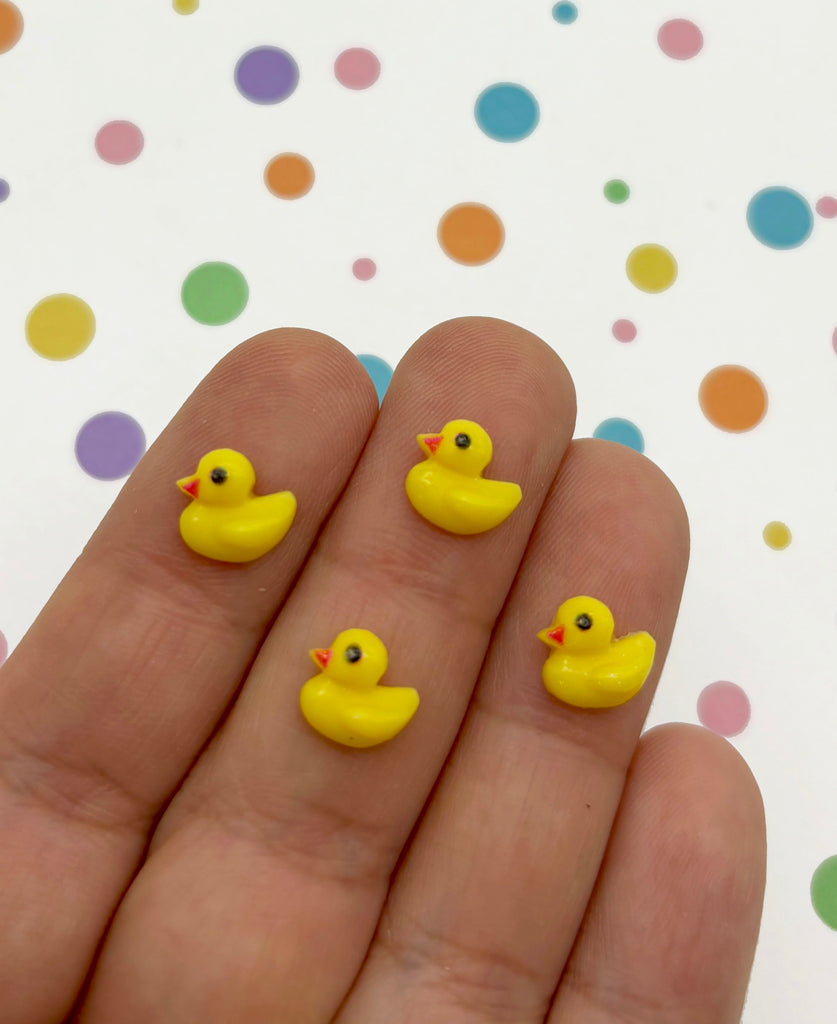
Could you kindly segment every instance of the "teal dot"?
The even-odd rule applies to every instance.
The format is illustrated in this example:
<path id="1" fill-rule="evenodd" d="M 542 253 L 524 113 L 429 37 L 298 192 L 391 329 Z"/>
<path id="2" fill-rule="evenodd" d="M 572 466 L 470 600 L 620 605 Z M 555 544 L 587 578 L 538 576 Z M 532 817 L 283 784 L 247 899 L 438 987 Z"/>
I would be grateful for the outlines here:
<path id="1" fill-rule="evenodd" d="M 755 238 L 768 247 L 783 250 L 799 247 L 810 235 L 813 228 L 813 214 L 810 206 L 802 195 L 787 187 L 776 186 L 763 189 L 754 195 L 747 207 L 747 223 Z"/>
<path id="2" fill-rule="evenodd" d="M 552 10 L 552 16 L 558 23 L 566 25 L 571 24 L 576 21 L 578 14 L 578 10 L 575 4 L 566 0 L 562 0 L 562 2 L 556 3 Z"/>
<path id="3" fill-rule="evenodd" d="M 498 83 L 485 89 L 477 99 L 474 112 L 478 126 L 490 137 L 501 142 L 513 142 L 522 140 L 533 132 L 539 121 L 539 106 L 534 96 L 522 86 L 510 83 Z"/>
<path id="4" fill-rule="evenodd" d="M 362 354 L 357 357 L 370 376 L 377 392 L 379 405 L 382 401 L 393 374 L 393 370 L 386 361 L 376 355 Z"/>
<path id="5" fill-rule="evenodd" d="M 638 427 L 629 420 L 617 417 L 608 419 L 599 424 L 594 431 L 593 437 L 622 444 L 641 453 L 644 451 L 644 438 Z"/>

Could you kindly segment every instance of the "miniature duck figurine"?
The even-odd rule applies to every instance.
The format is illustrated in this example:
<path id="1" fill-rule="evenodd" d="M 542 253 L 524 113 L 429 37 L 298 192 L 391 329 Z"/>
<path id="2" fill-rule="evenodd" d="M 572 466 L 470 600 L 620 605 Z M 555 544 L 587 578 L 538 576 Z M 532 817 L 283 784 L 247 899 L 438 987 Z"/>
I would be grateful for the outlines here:
<path id="1" fill-rule="evenodd" d="M 549 693 L 566 703 L 582 708 L 609 708 L 625 703 L 640 690 L 652 667 L 655 651 L 655 640 L 646 632 L 638 632 L 613 640 L 614 620 L 608 607 L 600 601 L 591 597 L 579 596 L 567 600 L 560 606 L 550 627 L 537 633 L 537 637 L 553 649 L 544 664 L 542 674 L 544 684 Z"/>
<path id="2" fill-rule="evenodd" d="M 177 486 L 193 500 L 180 516 L 180 532 L 184 541 L 193 551 L 212 559 L 227 562 L 245 562 L 257 559 L 275 547 L 284 537 L 292 524 L 297 508 L 296 497 L 288 491 L 262 496 L 254 496 L 255 473 L 252 465 L 245 456 L 231 449 L 216 449 L 201 458 L 195 475 L 177 480 Z"/>
<path id="3" fill-rule="evenodd" d="M 322 672 L 305 683 L 300 693 L 300 707 L 308 723 L 322 735 L 338 743 L 355 748 L 366 748 L 382 743 L 396 736 L 411 720 L 419 705 L 419 695 L 415 689 L 377 685 L 387 668 L 388 659 L 386 647 L 376 635 L 365 629 L 351 628 L 340 633 L 329 648 L 310 650 L 310 655 Z"/>
<path id="4" fill-rule="evenodd" d="M 412 468 L 406 478 L 406 494 L 417 512 L 434 525 L 453 533 L 464 535 L 478 534 L 492 529 L 504 521 L 521 502 L 522 492 L 518 484 L 484 479 L 481 475 L 492 458 L 492 442 L 486 431 L 474 421 L 459 419 L 447 422 L 440 434 L 420 434 L 416 438 L 427 459 Z"/>

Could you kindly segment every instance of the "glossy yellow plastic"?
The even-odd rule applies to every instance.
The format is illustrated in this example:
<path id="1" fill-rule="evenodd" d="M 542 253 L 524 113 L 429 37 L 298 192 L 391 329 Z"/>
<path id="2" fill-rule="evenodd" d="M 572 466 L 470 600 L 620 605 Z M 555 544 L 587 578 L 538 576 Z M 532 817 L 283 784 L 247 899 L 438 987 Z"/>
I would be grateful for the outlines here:
<path id="1" fill-rule="evenodd" d="M 627 702 L 641 689 L 652 667 L 655 651 L 655 640 L 646 632 L 638 632 L 613 640 L 614 620 L 608 607 L 596 598 L 580 596 L 569 599 L 560 606 L 550 627 L 541 631 L 536 635 L 552 649 L 542 669 L 543 682 L 549 693 L 566 703 L 582 708 L 611 708 Z"/>
<path id="2" fill-rule="evenodd" d="M 356 748 L 366 748 L 391 740 L 408 724 L 418 708 L 419 696 L 415 689 L 377 685 L 386 671 L 388 660 L 386 647 L 376 635 L 365 629 L 353 628 L 340 633 L 329 648 L 310 650 L 310 655 L 322 672 L 305 683 L 300 693 L 300 707 L 305 718 L 316 731 L 337 743 Z"/>
<path id="3" fill-rule="evenodd" d="M 521 501 L 522 493 L 518 484 L 484 479 L 481 475 L 492 458 L 492 442 L 486 431 L 474 421 L 459 419 L 448 422 L 440 434 L 420 434 L 416 438 L 427 459 L 412 468 L 406 477 L 406 493 L 412 505 L 426 520 L 447 531 L 462 535 L 478 534 L 496 527 L 508 517 Z"/>
<path id="4" fill-rule="evenodd" d="M 195 474 L 176 481 L 180 490 L 192 499 L 180 518 L 180 533 L 185 543 L 194 551 L 211 559 L 227 562 L 245 562 L 257 559 L 271 550 L 283 539 L 292 524 L 297 508 L 296 497 L 288 491 L 262 496 L 254 496 L 255 471 L 245 456 L 231 449 L 217 449 L 202 457 Z"/>

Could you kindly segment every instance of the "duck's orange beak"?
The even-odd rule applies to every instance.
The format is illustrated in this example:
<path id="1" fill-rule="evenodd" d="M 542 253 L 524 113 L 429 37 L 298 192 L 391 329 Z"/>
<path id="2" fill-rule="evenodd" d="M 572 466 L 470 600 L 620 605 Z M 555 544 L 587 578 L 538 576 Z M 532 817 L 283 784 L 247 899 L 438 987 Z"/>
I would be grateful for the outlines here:
<path id="1" fill-rule="evenodd" d="M 434 454 L 441 443 L 443 439 L 443 435 L 425 434 L 421 434 L 416 437 L 420 446 L 425 449 L 431 454 Z"/>
<path id="2" fill-rule="evenodd" d="M 565 628 L 562 624 L 554 627 L 540 631 L 537 635 L 539 639 L 545 642 L 550 641 L 559 645 L 563 645 Z"/>
<path id="3" fill-rule="evenodd" d="M 193 498 L 198 498 L 199 482 L 199 477 L 195 476 L 180 479 L 176 483 L 180 490 Z"/>
<path id="4" fill-rule="evenodd" d="M 330 649 L 314 649 L 308 652 L 315 662 L 315 663 L 323 669 L 327 667 L 333 655 L 333 651 Z"/>

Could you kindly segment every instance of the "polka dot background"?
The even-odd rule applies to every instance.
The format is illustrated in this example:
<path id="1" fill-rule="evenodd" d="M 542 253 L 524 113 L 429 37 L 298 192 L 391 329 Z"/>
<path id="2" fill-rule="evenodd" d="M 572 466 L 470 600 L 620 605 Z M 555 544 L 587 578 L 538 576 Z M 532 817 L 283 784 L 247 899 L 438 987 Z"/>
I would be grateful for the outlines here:
<path id="1" fill-rule="evenodd" d="M 833 154 L 833 40 L 837 35 L 837 4 L 765 0 L 757 7 L 713 1 L 670 7 L 605 0 L 514 5 L 502 0 L 457 0 L 439 21 L 405 5 L 301 4 L 283 22 L 272 0 L 233 4 L 175 0 L 136 6 L 129 48 L 120 19 L 101 11 L 0 0 L 0 86 L 5 97 L 0 165 L 0 238 L 5 255 L 0 322 L 0 441 L 17 478 L 0 501 L 0 662 L 15 647 L 149 445 L 200 378 L 242 339 L 274 326 L 301 324 L 335 335 L 356 354 L 383 399 L 394 368 L 413 340 L 437 321 L 481 312 L 523 324 L 555 346 L 573 374 L 578 394 L 577 434 L 633 449 L 659 465 L 679 488 L 691 520 L 692 556 L 678 627 L 648 722 L 687 721 L 727 738 L 747 760 L 766 798 L 771 848 L 765 916 L 743 1024 L 830 1023 L 837 1000 L 837 826 L 833 806 L 835 709 L 831 665 L 837 664 L 837 424 L 834 397 L 837 380 L 837 190 Z"/>

